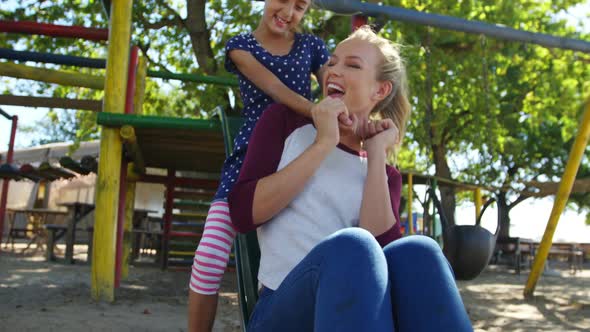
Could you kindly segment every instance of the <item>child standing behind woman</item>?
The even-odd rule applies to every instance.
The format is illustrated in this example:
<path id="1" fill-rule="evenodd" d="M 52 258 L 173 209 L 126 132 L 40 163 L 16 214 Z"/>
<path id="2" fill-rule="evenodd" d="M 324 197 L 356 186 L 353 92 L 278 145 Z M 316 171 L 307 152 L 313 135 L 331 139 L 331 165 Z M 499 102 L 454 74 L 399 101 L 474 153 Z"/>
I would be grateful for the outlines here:
<path id="1" fill-rule="evenodd" d="M 245 121 L 234 141 L 234 153 L 225 160 L 222 170 L 220 184 L 208 213 L 202 238 L 195 254 L 190 283 L 189 300 L 189 331 L 211 331 L 214 322 L 220 283 L 226 268 L 233 240 L 236 233 L 230 219 L 227 197 L 238 177 L 246 152 L 251 133 L 262 113 L 271 103 L 278 102 L 307 117 L 311 117 L 311 76 L 312 72 L 321 82 L 322 66 L 328 61 L 329 55 L 323 41 L 314 36 L 295 32 L 303 16 L 311 4 L 311 0 L 266 0 L 262 17 L 258 26 L 252 33 L 240 34 L 230 39 L 226 46 L 226 70 L 238 74 L 240 93 L 244 106 L 242 113 Z M 340 119 L 341 126 L 352 125 L 351 121 L 345 115 Z"/>

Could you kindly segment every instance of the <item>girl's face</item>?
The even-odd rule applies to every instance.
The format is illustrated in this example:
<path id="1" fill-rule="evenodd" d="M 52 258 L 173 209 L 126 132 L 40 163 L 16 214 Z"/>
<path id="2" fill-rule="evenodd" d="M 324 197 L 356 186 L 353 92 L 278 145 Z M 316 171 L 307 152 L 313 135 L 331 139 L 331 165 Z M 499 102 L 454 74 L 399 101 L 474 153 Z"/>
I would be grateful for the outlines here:
<path id="1" fill-rule="evenodd" d="M 324 97 L 328 96 L 342 99 L 350 114 L 355 114 L 361 118 L 368 117 L 371 111 L 379 101 L 386 97 L 391 91 L 392 87 L 392 83 L 388 81 L 377 81 L 377 71 L 382 61 L 383 57 L 375 46 L 366 41 L 359 39 L 349 39 L 338 44 L 327 65 L 322 84 Z"/>
<path id="2" fill-rule="evenodd" d="M 295 29 L 299 24 L 310 4 L 311 0 L 266 0 L 264 9 L 263 18 L 262 17 L 263 22 L 272 33 L 280 34 L 284 34 Z"/>

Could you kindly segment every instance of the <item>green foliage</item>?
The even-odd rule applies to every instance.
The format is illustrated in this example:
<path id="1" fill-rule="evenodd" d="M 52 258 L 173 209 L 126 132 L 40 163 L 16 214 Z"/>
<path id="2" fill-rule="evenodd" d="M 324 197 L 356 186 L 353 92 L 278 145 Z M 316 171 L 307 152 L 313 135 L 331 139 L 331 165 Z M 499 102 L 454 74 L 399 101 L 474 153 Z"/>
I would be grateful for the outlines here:
<path id="1" fill-rule="evenodd" d="M 433 164 L 432 145 L 442 146 L 444 153 L 437 162 L 449 165 L 453 178 L 463 181 L 513 189 L 515 193 L 524 186 L 517 184 L 531 180 L 555 180 L 560 177 L 576 131 L 583 101 L 590 96 L 590 55 L 532 45 L 496 40 L 480 36 L 398 22 L 388 22 L 380 34 L 405 45 L 403 52 L 407 60 L 413 111 L 403 149 L 397 159 L 401 168 L 432 172 Z M 255 29 L 263 6 L 261 2 L 234 0 L 147 0 L 134 2 L 132 42 L 140 46 L 148 58 L 150 69 L 184 73 L 230 75 L 223 68 L 224 46 L 230 36 Z M 582 2 L 577 0 L 541 1 L 486 0 L 482 1 L 386 0 L 383 4 L 498 24 L 521 29 L 590 41 L 589 36 L 555 18 L 556 13 Z M 154 79 L 148 79 L 143 113 L 184 117 L 207 117 L 216 106 L 230 107 L 227 87 Z M 106 28 L 108 22 L 100 0 L 54 1 L 2 1 L 13 4 L 0 10 L 0 16 L 6 20 L 22 20 Z M 59 38 L 7 34 L 0 41 L 0 47 L 91 57 L 106 58 L 106 43 Z M 312 9 L 304 19 L 302 30 L 317 34 L 332 48 L 349 33 L 350 18 Z M 102 92 L 19 81 L 5 89 L 4 93 L 97 99 L 102 98 Z M 91 113 L 79 112 L 73 117 L 60 112 L 58 122 L 66 123 L 46 131 L 48 137 L 58 138 L 60 130 L 73 141 L 95 137 L 97 132 Z M 194 40 L 201 32 L 187 22 L 187 11 L 199 4 L 206 4 L 205 12 L 199 13 L 206 24 L 212 56 L 207 64 L 198 63 L 207 50 L 195 48 Z M 104 74 L 104 70 L 74 69 L 84 73 Z M 425 117 L 428 104 L 432 102 L 432 118 Z M 590 202 L 587 197 L 579 206 L 589 206 Z M 431 91 L 427 89 L 426 80 L 432 81 Z M 236 109 L 242 107 L 237 97 Z M 239 96 L 235 88 L 232 95 Z"/>

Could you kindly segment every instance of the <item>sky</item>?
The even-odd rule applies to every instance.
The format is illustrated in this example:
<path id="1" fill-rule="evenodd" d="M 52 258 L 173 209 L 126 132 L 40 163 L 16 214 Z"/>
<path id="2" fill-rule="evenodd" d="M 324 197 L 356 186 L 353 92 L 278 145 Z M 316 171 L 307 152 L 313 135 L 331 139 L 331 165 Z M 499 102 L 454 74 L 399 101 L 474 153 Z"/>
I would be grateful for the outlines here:
<path id="1" fill-rule="evenodd" d="M 543 199 L 529 199 L 516 206 L 511 212 L 511 218 L 512 222 L 510 234 L 514 236 L 518 236 L 540 240 L 543 234 L 553 203 L 553 197 Z M 571 210 L 566 210 L 562 216 L 553 241 L 590 242 L 590 226 L 585 226 L 585 217 Z M 19 117 L 19 126 L 32 126 L 43 119 L 49 110 L 45 108 L 28 108 L 8 106 L 0 106 L 6 112 Z M 568 11 L 558 14 L 556 18 L 562 18 L 568 20 L 570 25 L 580 28 L 586 32 L 590 32 L 590 21 L 587 17 L 590 13 L 590 0 L 585 3 L 577 6 Z M 458 224 L 473 224 L 475 220 L 474 213 L 474 207 L 472 203 L 465 203 L 457 207 L 456 218 Z M 0 116 L 0 152 L 7 150 L 10 132 L 11 122 Z M 485 213 L 482 223 L 487 229 L 494 230 L 496 223 L 496 210 L 492 208 Z M 16 132 L 16 147 L 25 147 L 31 144 L 33 136 Z M 14 6 L 11 0 L 7 2 L 0 2 L 0 6 Z M 6 80 L 0 80 L 0 84 L 6 84 Z M 414 211 L 419 208 L 417 203 Z M 416 188 L 419 194 L 420 189 Z"/>

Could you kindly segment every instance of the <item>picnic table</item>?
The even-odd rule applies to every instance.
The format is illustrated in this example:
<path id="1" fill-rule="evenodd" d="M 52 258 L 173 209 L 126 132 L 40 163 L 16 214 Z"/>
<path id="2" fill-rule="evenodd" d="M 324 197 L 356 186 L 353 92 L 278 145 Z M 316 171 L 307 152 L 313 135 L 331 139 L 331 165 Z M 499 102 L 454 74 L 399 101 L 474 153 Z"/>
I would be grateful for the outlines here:
<path id="1" fill-rule="evenodd" d="M 46 245 L 47 237 L 44 226 L 52 219 L 55 223 L 56 218 L 65 216 L 67 213 L 63 211 L 53 209 L 35 208 L 30 209 L 7 209 L 9 227 L 6 248 L 10 242 L 14 251 L 14 240 L 18 233 L 23 233 L 25 237 L 29 233 L 31 233 L 31 237 L 27 245 L 22 251 L 24 253 L 30 248 L 32 244 L 35 244 L 35 252 L 41 249 Z M 16 225 L 16 218 L 18 214 L 24 215 L 26 221 L 24 225 Z"/>
<path id="2" fill-rule="evenodd" d="M 66 263 L 74 264 L 74 246 L 76 242 L 76 225 L 95 209 L 94 204 L 79 202 L 58 203 L 58 206 L 66 207 L 70 216 L 68 219 L 66 224 L 47 224 L 45 227 L 49 233 L 47 250 L 46 255 L 47 260 L 55 260 L 54 251 L 54 245 L 59 239 L 65 236 L 66 247 L 65 258 Z"/>

